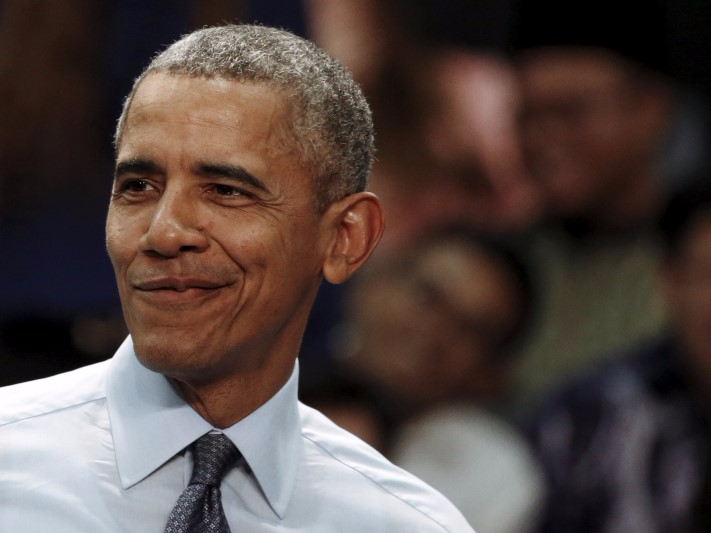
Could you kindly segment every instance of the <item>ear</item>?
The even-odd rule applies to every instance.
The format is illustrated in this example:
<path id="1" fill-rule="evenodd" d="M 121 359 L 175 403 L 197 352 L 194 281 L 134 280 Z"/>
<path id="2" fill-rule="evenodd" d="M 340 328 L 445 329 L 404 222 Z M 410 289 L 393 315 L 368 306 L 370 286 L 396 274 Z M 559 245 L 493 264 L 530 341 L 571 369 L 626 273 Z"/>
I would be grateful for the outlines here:
<path id="1" fill-rule="evenodd" d="M 362 192 L 348 196 L 330 205 L 324 216 L 330 238 L 322 270 L 325 279 L 331 283 L 338 284 L 344 282 L 359 268 L 363 265 L 370 256 L 380 239 L 384 228 L 383 212 L 380 201 L 372 192 Z"/>

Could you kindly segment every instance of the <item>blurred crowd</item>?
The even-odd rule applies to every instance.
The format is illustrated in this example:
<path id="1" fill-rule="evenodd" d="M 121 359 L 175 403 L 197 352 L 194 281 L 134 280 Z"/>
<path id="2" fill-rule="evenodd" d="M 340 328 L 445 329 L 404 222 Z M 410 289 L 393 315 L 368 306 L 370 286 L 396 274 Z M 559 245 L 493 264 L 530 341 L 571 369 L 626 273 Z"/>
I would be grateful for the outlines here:
<path id="1" fill-rule="evenodd" d="M 0 265 L 0 385 L 39 377 L 110 357 L 126 334 L 103 241 L 103 222 L 112 174 L 112 135 L 122 96 L 155 50 L 195 27 L 227 21 L 259 22 L 284 27 L 312 39 L 350 68 L 372 105 L 378 153 L 369 188 L 382 199 L 387 231 L 368 267 L 344 285 L 321 287 L 300 354 L 302 398 L 450 497 L 479 533 L 590 532 L 690 532 L 711 531 L 711 86 L 711 4 L 689 0 L 625 0 L 576 3 L 550 0 L 252 0 L 95 1 L 91 0 L 0 0 L 0 235 L 6 248 Z"/>

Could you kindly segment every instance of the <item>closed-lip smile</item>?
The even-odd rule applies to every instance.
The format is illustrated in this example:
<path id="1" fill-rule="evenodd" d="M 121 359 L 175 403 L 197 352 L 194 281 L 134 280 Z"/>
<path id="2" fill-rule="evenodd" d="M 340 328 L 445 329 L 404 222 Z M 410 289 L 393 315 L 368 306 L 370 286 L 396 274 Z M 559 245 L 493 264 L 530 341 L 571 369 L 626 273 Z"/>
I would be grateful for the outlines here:
<path id="1" fill-rule="evenodd" d="M 133 283 L 134 288 L 140 291 L 150 292 L 151 291 L 166 291 L 185 292 L 191 289 L 198 289 L 207 290 L 218 289 L 227 285 L 228 283 L 201 278 L 181 277 L 166 277 L 138 281 Z"/>

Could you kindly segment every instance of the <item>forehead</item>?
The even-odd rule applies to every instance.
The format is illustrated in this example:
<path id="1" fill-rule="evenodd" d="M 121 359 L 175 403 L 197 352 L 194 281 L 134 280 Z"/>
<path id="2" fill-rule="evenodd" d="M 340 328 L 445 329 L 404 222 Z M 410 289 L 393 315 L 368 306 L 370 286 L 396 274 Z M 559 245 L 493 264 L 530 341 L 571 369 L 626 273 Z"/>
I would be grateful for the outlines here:
<path id="1" fill-rule="evenodd" d="M 147 75 L 137 88 L 127 111 L 116 147 L 116 161 L 143 160 L 166 170 L 180 168 L 193 170 L 205 165 L 225 165 L 242 168 L 267 185 L 271 192 L 283 198 L 297 196 L 300 203 L 305 195 L 312 203 L 314 191 L 313 169 L 293 133 L 291 122 L 293 114 L 288 98 L 282 91 L 264 83 L 243 82 L 221 78 L 204 78 L 175 75 L 158 72 Z"/>
<path id="2" fill-rule="evenodd" d="M 286 144 L 285 133 L 290 120 L 289 107 L 285 96 L 269 85 L 262 83 L 242 82 L 218 77 L 209 79 L 156 72 L 147 75 L 138 86 L 132 98 L 118 143 L 120 147 L 131 128 L 170 124 L 176 126 L 190 126 L 194 130 L 211 128 L 215 131 L 221 131 L 226 136 L 234 135 L 238 139 L 248 135 L 255 137 L 268 137 L 273 141 L 279 141 L 282 145 Z"/>
<path id="3" fill-rule="evenodd" d="M 500 261 L 485 251 L 456 241 L 443 241 L 422 252 L 416 270 L 416 275 L 438 289 L 454 308 L 458 309 L 462 315 L 472 315 L 485 314 L 505 320 L 516 312 L 517 300 L 515 282 Z"/>
<path id="4" fill-rule="evenodd" d="M 438 286 L 449 295 L 452 300 L 460 302 L 463 308 L 474 302 L 491 298 L 498 298 L 502 292 L 506 292 L 513 283 L 500 264 L 498 260 L 483 250 L 457 241 L 443 241 L 432 245 L 421 253 L 416 270 L 418 276 Z"/>
<path id="5" fill-rule="evenodd" d="M 612 56 L 601 51 L 584 49 L 570 49 L 560 50 L 553 48 L 546 48 L 541 50 L 530 51 L 522 58 L 520 72 L 524 88 L 533 91 L 537 90 L 545 92 L 605 89 L 618 82 L 623 78 L 625 71 L 619 62 Z"/>

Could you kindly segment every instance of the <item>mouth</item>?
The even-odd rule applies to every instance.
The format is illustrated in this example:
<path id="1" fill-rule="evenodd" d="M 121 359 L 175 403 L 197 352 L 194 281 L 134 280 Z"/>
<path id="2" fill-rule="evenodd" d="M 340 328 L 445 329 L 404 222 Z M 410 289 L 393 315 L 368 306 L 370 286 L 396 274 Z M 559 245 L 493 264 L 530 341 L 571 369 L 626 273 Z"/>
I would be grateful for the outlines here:
<path id="1" fill-rule="evenodd" d="M 193 289 L 204 290 L 213 290 L 228 286 L 226 282 L 197 278 L 156 278 L 158 279 L 141 280 L 133 283 L 133 287 L 138 290 L 146 292 L 161 291 L 172 291 L 181 293 L 189 291 Z"/>
<path id="2" fill-rule="evenodd" d="M 220 289 L 228 287 L 230 283 L 208 279 L 198 278 L 177 278 L 168 277 L 135 281 L 132 285 L 138 296 L 143 300 L 149 303 L 161 306 L 199 303 L 219 293 Z"/>

